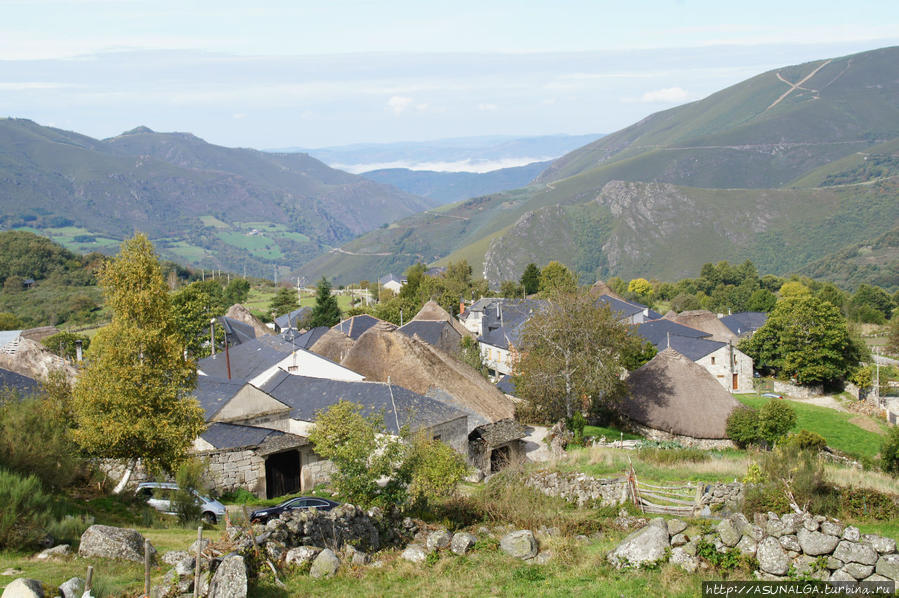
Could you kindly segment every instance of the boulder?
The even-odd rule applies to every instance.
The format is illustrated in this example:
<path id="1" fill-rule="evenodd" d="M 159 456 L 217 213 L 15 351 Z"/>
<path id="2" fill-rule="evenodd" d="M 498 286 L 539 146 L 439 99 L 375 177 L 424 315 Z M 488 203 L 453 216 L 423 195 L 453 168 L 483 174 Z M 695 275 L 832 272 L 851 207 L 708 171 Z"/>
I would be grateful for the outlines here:
<path id="1" fill-rule="evenodd" d="M 235 554 L 231 554 L 223 559 L 216 570 L 209 585 L 208 598 L 247 598 L 247 572 L 243 557 Z"/>
<path id="2" fill-rule="evenodd" d="M 510 556 L 524 560 L 532 558 L 538 554 L 538 547 L 536 539 L 530 530 L 519 530 L 508 533 L 500 539 L 500 546 L 503 551 Z M 665 532 L 667 536 L 667 528 Z"/>
<path id="3" fill-rule="evenodd" d="M 426 543 L 427 549 L 431 552 L 444 549 L 450 546 L 452 537 L 447 530 L 437 530 L 430 533 L 427 537 Z"/>
<path id="4" fill-rule="evenodd" d="M 786 574 L 789 569 L 790 563 L 789 558 L 777 538 L 772 536 L 768 536 L 759 543 L 756 554 L 760 569 L 764 572 L 769 574 L 781 576 Z"/>
<path id="5" fill-rule="evenodd" d="M 853 526 L 847 526 L 842 535 L 842 539 L 852 542 L 858 542 L 860 539 L 860 532 L 858 528 Z"/>
<path id="6" fill-rule="evenodd" d="M 401 555 L 401 558 L 410 562 L 419 563 L 423 562 L 427 559 L 428 553 L 421 545 L 412 543 L 408 545 Z"/>
<path id="7" fill-rule="evenodd" d="M 17 578 L 7 585 L 0 598 L 44 598 L 45 595 L 43 591 L 41 582 L 37 580 L 25 578 Z"/>
<path id="8" fill-rule="evenodd" d="M 699 565 L 699 559 L 695 556 L 690 554 L 682 548 L 674 548 L 671 552 L 669 562 L 678 566 L 690 573 L 692 573 L 696 571 Z"/>
<path id="9" fill-rule="evenodd" d="M 804 555 L 800 555 L 792 559 L 793 567 L 797 576 L 810 576 L 816 579 L 826 580 L 829 577 L 830 573 L 826 571 L 815 571 L 817 559 Z"/>
<path id="10" fill-rule="evenodd" d="M 806 555 L 813 556 L 823 555 L 832 553 L 840 541 L 837 536 L 830 535 L 817 531 L 809 531 L 804 527 L 798 531 L 797 536 L 798 542 L 802 550 Z"/>
<path id="11" fill-rule="evenodd" d="M 684 533 L 679 533 L 671 537 L 670 542 L 672 547 L 679 547 L 684 545 L 688 543 L 689 539 Z"/>
<path id="12" fill-rule="evenodd" d="M 742 555 L 749 556 L 755 556 L 758 545 L 757 541 L 749 535 L 744 535 L 735 547 Z"/>
<path id="13" fill-rule="evenodd" d="M 74 576 L 59 586 L 59 591 L 62 598 L 81 598 L 84 591 L 84 581 L 80 578 Z"/>
<path id="14" fill-rule="evenodd" d="M 164 563 L 173 566 L 187 558 L 191 556 L 187 551 L 172 550 L 167 552 L 162 555 L 161 560 Z"/>
<path id="15" fill-rule="evenodd" d="M 314 578 L 331 577 L 336 573 L 340 563 L 336 554 L 331 550 L 326 548 L 319 553 L 312 562 L 310 570 L 310 576 Z"/>
<path id="16" fill-rule="evenodd" d="M 834 558 L 832 555 L 826 556 L 826 568 L 832 571 L 835 570 L 843 568 L 844 563 L 838 559 Z"/>
<path id="17" fill-rule="evenodd" d="M 654 563 L 663 559 L 669 546 L 668 528 L 664 519 L 657 518 L 641 529 L 634 532 L 625 538 L 613 552 L 609 554 L 608 560 L 618 568 L 631 566 L 638 567 L 645 563 Z"/>
<path id="18" fill-rule="evenodd" d="M 298 565 L 303 565 L 312 561 L 315 557 L 323 549 L 307 546 L 301 546 L 289 549 L 285 557 L 285 562 L 289 564 Z"/>
<path id="19" fill-rule="evenodd" d="M 552 552 L 548 550 L 544 550 L 539 552 L 537 556 L 531 561 L 535 564 L 541 565 L 545 564 L 551 560 L 553 556 Z"/>
<path id="20" fill-rule="evenodd" d="M 174 569 L 177 575 L 182 576 L 193 576 L 195 569 L 195 557 L 187 556 L 174 565 Z"/>
<path id="21" fill-rule="evenodd" d="M 466 532 L 458 532 L 453 535 L 450 545 L 450 549 L 454 554 L 461 555 L 465 555 L 469 550 L 475 546 L 477 540 L 474 535 Z"/>
<path id="22" fill-rule="evenodd" d="M 89 527 L 81 536 L 78 555 L 85 558 L 96 557 L 114 559 L 123 559 L 142 563 L 144 559 L 144 538 L 137 530 L 95 524 Z M 151 563 L 155 563 L 156 549 L 150 546 Z"/>
<path id="23" fill-rule="evenodd" d="M 895 540 L 877 535 L 873 534 L 864 534 L 862 537 L 862 541 L 869 543 L 879 554 L 888 554 L 896 552 L 897 548 Z"/>
<path id="24" fill-rule="evenodd" d="M 869 545 L 843 540 L 839 544 L 833 554 L 834 557 L 846 563 L 852 562 L 867 565 L 873 565 L 878 561 L 878 556 L 875 550 Z"/>
<path id="25" fill-rule="evenodd" d="M 875 570 L 877 574 L 881 575 L 895 581 L 899 582 L 899 554 L 892 554 L 880 556 L 876 564 Z"/>
<path id="26" fill-rule="evenodd" d="M 45 560 L 53 558 L 60 558 L 65 557 L 71 554 L 71 547 L 67 544 L 63 544 L 54 547 L 46 549 L 37 554 L 35 558 L 39 560 Z"/>
<path id="27" fill-rule="evenodd" d="M 866 578 L 874 572 L 874 565 L 864 565 L 857 563 L 846 563 L 842 569 L 851 575 L 857 580 L 861 580 Z"/>
<path id="28" fill-rule="evenodd" d="M 667 521 L 667 524 L 669 536 L 675 536 L 684 532 L 687 528 L 687 523 L 679 519 L 671 519 Z"/>
<path id="29" fill-rule="evenodd" d="M 864 579 L 863 581 L 874 581 L 887 582 L 891 581 L 890 579 L 875 573 L 870 576 Z"/>

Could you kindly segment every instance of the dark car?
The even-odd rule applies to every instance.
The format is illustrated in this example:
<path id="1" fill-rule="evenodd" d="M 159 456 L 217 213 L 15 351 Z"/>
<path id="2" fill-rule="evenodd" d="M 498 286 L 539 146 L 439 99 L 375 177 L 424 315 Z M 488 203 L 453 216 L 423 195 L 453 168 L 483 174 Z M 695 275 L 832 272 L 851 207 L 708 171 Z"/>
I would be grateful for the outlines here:
<path id="1" fill-rule="evenodd" d="M 277 518 L 284 512 L 314 508 L 323 511 L 329 511 L 340 504 L 340 503 L 327 499 L 315 497 L 295 497 L 275 506 L 254 510 L 250 515 L 251 522 L 259 522 L 264 523 L 271 519 Z"/>

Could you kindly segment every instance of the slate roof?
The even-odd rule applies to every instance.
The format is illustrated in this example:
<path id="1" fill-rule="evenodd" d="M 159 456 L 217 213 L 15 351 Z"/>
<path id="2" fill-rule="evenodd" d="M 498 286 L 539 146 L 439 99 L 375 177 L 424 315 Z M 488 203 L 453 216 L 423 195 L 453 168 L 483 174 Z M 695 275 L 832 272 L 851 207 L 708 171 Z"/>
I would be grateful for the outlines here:
<path id="1" fill-rule="evenodd" d="M 274 437 L 283 436 L 283 432 L 274 429 L 226 423 L 216 422 L 209 425 L 206 431 L 199 436 L 217 449 L 229 449 L 258 446 L 267 440 Z"/>
<path id="2" fill-rule="evenodd" d="M 38 392 L 40 385 L 35 379 L 4 369 L 0 368 L 0 389 L 9 389 L 14 390 L 22 396 L 28 396 Z"/>
<path id="3" fill-rule="evenodd" d="M 344 320 L 331 328 L 346 335 L 350 338 L 355 341 L 365 332 L 370 328 L 381 321 L 379 319 L 367 314 L 362 314 Z"/>
<path id="4" fill-rule="evenodd" d="M 650 309 L 646 306 L 638 303 L 625 301 L 609 295 L 604 294 L 597 297 L 596 302 L 608 305 L 611 311 L 620 313 L 622 318 L 628 318 L 641 312 L 647 309 L 647 318 L 651 320 L 660 319 L 662 315 Z"/>
<path id="5" fill-rule="evenodd" d="M 444 331 L 447 327 L 454 332 L 458 339 L 458 335 L 448 321 L 435 321 L 413 320 L 396 330 L 410 337 L 417 335 L 423 341 L 433 346 L 441 346 Z"/>
<path id="6" fill-rule="evenodd" d="M 242 380 L 228 380 L 225 378 L 212 377 L 208 376 L 198 376 L 196 386 L 193 395 L 199 402 L 204 411 L 206 421 L 212 419 L 218 412 L 246 383 Z"/>
<path id="7" fill-rule="evenodd" d="M 667 346 L 667 338 L 675 336 L 698 338 L 706 338 L 712 335 L 709 333 L 685 326 L 669 320 L 662 319 L 658 319 L 638 325 L 636 330 L 638 334 L 653 344 L 659 351 Z"/>
<path id="8" fill-rule="evenodd" d="M 301 334 L 294 339 L 293 340 L 293 344 L 299 348 L 310 349 L 315 342 L 331 329 L 325 326 L 319 326 L 311 329 Z"/>
<path id="9" fill-rule="evenodd" d="M 228 341 L 232 347 L 256 338 L 255 329 L 250 325 L 236 319 L 223 316 L 218 319 L 228 337 Z"/>
<path id="10" fill-rule="evenodd" d="M 690 337 L 672 335 L 670 338 L 670 347 L 682 355 L 694 361 L 696 361 L 728 344 L 723 342 Z M 668 347 L 667 343 L 657 348 L 661 351 Z"/>
<path id="11" fill-rule="evenodd" d="M 286 330 L 289 328 L 298 328 L 297 323 L 311 313 L 312 309 L 308 306 L 304 306 L 285 314 L 279 316 L 275 318 L 274 323 L 279 330 Z"/>
<path id="12" fill-rule="evenodd" d="M 509 375 L 503 375 L 496 383 L 497 388 L 505 394 L 512 396 L 516 396 L 516 389 L 515 384 L 513 378 Z"/>
<path id="13" fill-rule="evenodd" d="M 767 320 L 769 314 L 762 312 L 739 312 L 720 318 L 721 322 L 737 335 L 740 336 L 753 332 L 763 326 Z"/>
<path id="14" fill-rule="evenodd" d="M 260 389 L 291 408 L 291 418 L 311 422 L 315 421 L 318 413 L 343 400 L 363 405 L 363 414 L 384 413 L 384 425 L 388 432 L 396 435 L 400 432 L 399 428 L 409 423 L 413 429 L 432 426 L 464 417 L 465 413 L 435 400 L 398 386 L 375 382 L 348 382 L 291 375 L 284 372 L 278 372 L 263 384 Z"/>
<path id="15" fill-rule="evenodd" d="M 284 340 L 281 336 L 273 335 L 268 335 L 263 337 L 253 339 L 230 348 L 229 355 L 232 380 L 248 380 L 258 375 L 277 364 L 294 350 L 294 345 Z M 210 377 L 216 377 L 222 379 L 227 379 L 226 357 L 223 351 L 213 356 L 207 357 L 198 361 L 197 367 Z"/>
<path id="16" fill-rule="evenodd" d="M 495 299 L 481 308 L 483 310 L 482 323 L 484 333 L 478 338 L 479 342 L 507 350 L 510 346 L 518 344 L 524 326 L 533 314 L 543 309 L 546 303 L 545 301 L 532 299 L 512 300 L 508 299 Z"/>

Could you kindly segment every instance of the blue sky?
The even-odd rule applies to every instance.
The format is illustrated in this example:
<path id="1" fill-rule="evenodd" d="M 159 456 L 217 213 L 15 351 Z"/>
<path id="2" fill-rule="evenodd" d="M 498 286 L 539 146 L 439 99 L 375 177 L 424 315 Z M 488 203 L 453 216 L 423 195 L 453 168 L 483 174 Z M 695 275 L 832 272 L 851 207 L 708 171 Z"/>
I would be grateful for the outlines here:
<path id="1" fill-rule="evenodd" d="M 182 2 L 129 0 L 0 0 L 0 112 L 104 138 L 142 124 L 157 130 L 190 131 L 215 143 L 265 148 L 291 146 L 317 147 L 358 142 L 416 140 L 472 135 L 612 132 L 656 111 L 698 98 L 776 66 L 899 44 L 899 2 L 735 2 L 682 0 L 614 2 L 568 0 L 451 2 L 404 1 Z"/>

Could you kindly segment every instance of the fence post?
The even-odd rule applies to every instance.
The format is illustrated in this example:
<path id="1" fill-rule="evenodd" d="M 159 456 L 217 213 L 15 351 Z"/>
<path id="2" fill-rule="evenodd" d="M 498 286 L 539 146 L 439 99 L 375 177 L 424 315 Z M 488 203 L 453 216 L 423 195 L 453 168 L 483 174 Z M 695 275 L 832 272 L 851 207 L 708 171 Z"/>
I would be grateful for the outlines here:
<path id="1" fill-rule="evenodd" d="M 93 573 L 94 569 L 93 566 L 88 565 L 87 569 L 85 585 L 84 589 L 85 593 L 89 593 L 92 588 L 92 583 Z"/>
<path id="2" fill-rule="evenodd" d="M 144 595 L 149 598 L 150 592 L 150 560 L 151 562 L 150 541 L 145 539 L 144 550 L 144 567 L 145 571 L 144 586 Z"/>
<path id="3" fill-rule="evenodd" d="M 695 502 L 693 510 L 693 517 L 697 516 L 701 511 L 702 504 L 703 486 L 703 482 L 697 482 L 696 494 L 695 498 Z"/>
<path id="4" fill-rule="evenodd" d="M 195 553 L 195 566 L 194 587 L 193 594 L 194 598 L 198 598 L 199 594 L 200 564 L 200 558 L 202 546 L 202 533 L 203 529 L 202 525 L 198 527 L 197 542 L 197 547 Z"/>

